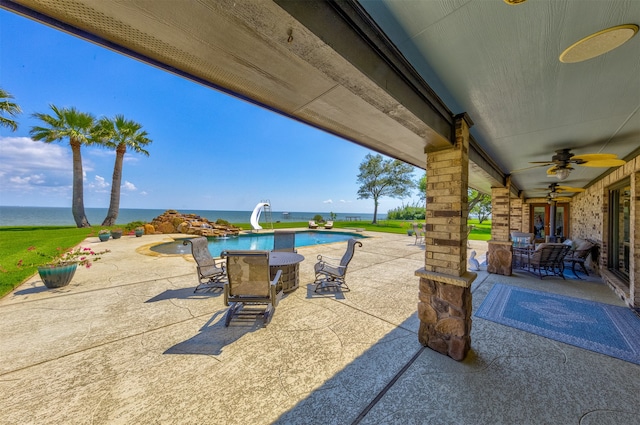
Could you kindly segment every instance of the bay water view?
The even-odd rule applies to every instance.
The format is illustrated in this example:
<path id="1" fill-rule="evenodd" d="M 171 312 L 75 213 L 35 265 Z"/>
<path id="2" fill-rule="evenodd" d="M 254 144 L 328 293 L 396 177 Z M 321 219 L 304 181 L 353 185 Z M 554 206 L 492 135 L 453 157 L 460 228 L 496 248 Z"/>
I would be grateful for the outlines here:
<path id="1" fill-rule="evenodd" d="M 36 207 L 0 206 L 0 226 L 75 226 L 71 209 L 62 207 Z M 232 223 L 249 223 L 252 211 L 197 210 L 177 209 L 181 213 L 186 214 L 193 213 L 212 221 L 222 219 Z M 120 208 L 117 223 L 121 225 L 136 221 L 149 222 L 167 210 L 163 209 L 134 209 Z M 271 211 L 272 222 L 296 222 L 312 220 L 315 215 L 319 214 L 326 220 L 330 219 L 330 213 L 281 211 Z M 106 216 L 108 208 L 84 208 L 90 225 L 100 225 Z M 336 221 L 343 221 L 356 217 L 364 222 L 373 220 L 373 214 L 361 213 L 336 213 Z M 385 219 L 387 215 L 378 213 L 378 219 Z M 265 216 L 263 212 L 260 222 L 265 223 Z"/>

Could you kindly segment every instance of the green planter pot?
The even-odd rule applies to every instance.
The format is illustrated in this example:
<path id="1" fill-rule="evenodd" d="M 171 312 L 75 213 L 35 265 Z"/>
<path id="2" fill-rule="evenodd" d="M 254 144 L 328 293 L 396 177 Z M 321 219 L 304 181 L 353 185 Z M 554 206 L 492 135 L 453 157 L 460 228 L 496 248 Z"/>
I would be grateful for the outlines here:
<path id="1" fill-rule="evenodd" d="M 135 230 L 135 235 L 136 237 L 140 237 L 144 235 L 144 230 Z"/>
<path id="2" fill-rule="evenodd" d="M 111 236 L 113 239 L 117 239 L 121 238 L 122 234 L 122 232 L 120 231 L 112 231 Z"/>
<path id="3" fill-rule="evenodd" d="M 111 234 L 109 233 L 105 234 L 99 234 L 98 236 L 101 242 L 108 241 L 111 236 Z"/>
<path id="4" fill-rule="evenodd" d="M 71 264 L 71 265 L 51 267 L 46 266 L 38 267 L 38 272 L 43 282 L 47 288 L 56 288 L 63 287 L 69 284 L 75 273 L 77 268 L 77 264 Z"/>

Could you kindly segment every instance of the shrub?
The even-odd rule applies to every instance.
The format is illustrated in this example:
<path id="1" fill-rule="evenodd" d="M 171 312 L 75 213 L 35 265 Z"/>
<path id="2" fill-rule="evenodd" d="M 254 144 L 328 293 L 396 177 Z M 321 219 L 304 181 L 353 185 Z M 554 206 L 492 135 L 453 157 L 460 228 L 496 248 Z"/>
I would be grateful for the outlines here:
<path id="1" fill-rule="evenodd" d="M 136 227 L 140 227 L 144 226 L 145 222 L 141 221 L 135 221 L 127 224 L 124 227 L 127 232 L 133 231 Z"/>
<path id="2" fill-rule="evenodd" d="M 424 206 L 420 206 L 416 204 L 412 205 L 404 205 L 397 208 L 388 211 L 387 216 L 388 220 L 424 220 L 426 214 Z"/>

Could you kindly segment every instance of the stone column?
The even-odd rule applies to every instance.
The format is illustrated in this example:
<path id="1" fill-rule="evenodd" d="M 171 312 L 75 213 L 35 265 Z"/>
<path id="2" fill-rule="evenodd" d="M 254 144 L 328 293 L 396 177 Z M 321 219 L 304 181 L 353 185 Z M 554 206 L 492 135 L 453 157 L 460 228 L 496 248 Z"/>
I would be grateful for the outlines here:
<path id="1" fill-rule="evenodd" d="M 420 287 L 418 309 L 420 324 L 418 337 L 420 343 L 436 351 L 449 356 L 458 361 L 463 360 L 470 349 L 472 301 L 470 288 L 477 275 L 467 271 L 467 234 L 468 200 L 467 194 L 468 176 L 469 127 L 473 124 L 467 115 L 456 116 L 455 145 L 448 149 L 435 152 L 427 152 L 426 224 L 425 245 L 425 267 L 416 271 L 416 275 L 420 277 Z"/>
<path id="2" fill-rule="evenodd" d="M 487 262 L 487 272 L 509 276 L 512 274 L 512 244 L 510 241 L 510 187 L 508 183 L 506 188 L 492 188 L 492 218 L 491 239 L 488 243 Z"/>

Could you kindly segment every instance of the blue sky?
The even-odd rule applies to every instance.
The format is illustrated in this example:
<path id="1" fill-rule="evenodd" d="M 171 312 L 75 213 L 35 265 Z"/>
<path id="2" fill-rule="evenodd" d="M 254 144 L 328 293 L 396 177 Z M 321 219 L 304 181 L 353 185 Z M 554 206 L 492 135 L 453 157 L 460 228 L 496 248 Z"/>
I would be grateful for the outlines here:
<path id="1" fill-rule="evenodd" d="M 224 210 L 252 210 L 262 199 L 270 199 L 274 211 L 303 211 L 323 213 L 373 212 L 373 200 L 357 200 L 357 177 L 359 165 L 370 150 L 245 102 L 165 72 L 7 11 L 0 10 L 0 87 L 13 95 L 23 112 L 18 118 L 19 128 L 16 132 L 0 127 L 0 205 L 71 207 L 71 152 L 67 141 L 51 144 L 33 141 L 28 137 L 31 127 L 40 123 L 30 116 L 36 112 L 50 113 L 50 103 L 60 107 L 73 107 L 99 117 L 120 114 L 141 124 L 153 141 L 148 147 L 149 157 L 127 152 L 123 172 L 121 208 Z M 82 147 L 82 156 L 85 175 L 84 188 L 85 207 L 108 207 L 114 152 L 102 149 Z M 416 193 L 411 199 L 382 198 L 379 211 L 383 213 L 402 204 L 412 203 L 419 198 Z M 425 173 L 416 168 L 415 180 Z"/>

